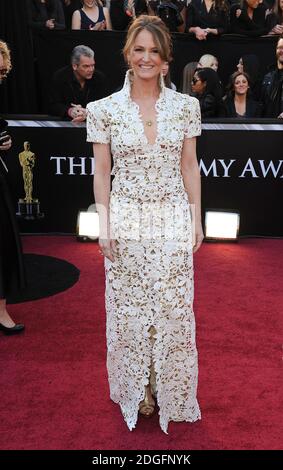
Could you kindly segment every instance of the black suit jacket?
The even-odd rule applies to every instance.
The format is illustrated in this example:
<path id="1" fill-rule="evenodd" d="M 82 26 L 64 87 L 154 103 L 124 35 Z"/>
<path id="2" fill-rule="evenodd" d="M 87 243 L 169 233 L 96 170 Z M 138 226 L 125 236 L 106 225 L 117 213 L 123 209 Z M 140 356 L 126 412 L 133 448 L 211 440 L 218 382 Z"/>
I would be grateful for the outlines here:
<path id="1" fill-rule="evenodd" d="M 84 109 L 88 103 L 102 98 L 108 95 L 109 93 L 105 75 L 98 70 L 95 70 L 92 79 L 86 81 L 83 91 L 73 72 L 71 65 L 69 65 L 55 72 L 52 81 L 49 94 L 49 98 L 48 113 L 59 117 L 66 118 L 68 117 L 67 111 L 71 106 L 71 104 L 80 104 Z"/>

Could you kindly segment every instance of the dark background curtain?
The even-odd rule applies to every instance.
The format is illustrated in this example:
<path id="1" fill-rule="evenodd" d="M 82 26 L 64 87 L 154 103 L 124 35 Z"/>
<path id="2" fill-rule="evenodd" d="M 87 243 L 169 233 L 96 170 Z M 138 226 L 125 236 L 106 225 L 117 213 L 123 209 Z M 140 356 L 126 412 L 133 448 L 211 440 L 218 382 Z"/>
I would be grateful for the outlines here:
<path id="1" fill-rule="evenodd" d="M 7 78 L 0 87 L 0 110 L 1 114 L 6 113 L 15 114 L 19 113 L 23 114 L 28 113 L 33 113 L 37 111 L 36 102 L 37 102 L 35 85 L 32 37 L 27 22 L 27 17 L 26 0 L 0 0 L 0 38 L 9 44 L 11 51 L 13 68 Z"/>

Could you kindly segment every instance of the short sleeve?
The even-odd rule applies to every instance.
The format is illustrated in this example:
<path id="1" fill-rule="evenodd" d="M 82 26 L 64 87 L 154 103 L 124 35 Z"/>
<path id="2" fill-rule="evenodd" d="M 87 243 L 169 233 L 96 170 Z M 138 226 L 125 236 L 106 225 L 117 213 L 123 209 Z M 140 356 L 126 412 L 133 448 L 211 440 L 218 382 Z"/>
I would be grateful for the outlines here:
<path id="1" fill-rule="evenodd" d="M 107 144 L 110 142 L 110 129 L 109 118 L 106 112 L 99 101 L 95 101 L 87 105 L 87 142 Z"/>
<path id="2" fill-rule="evenodd" d="M 201 115 L 199 102 L 197 98 L 187 97 L 188 101 L 186 102 L 184 115 L 185 119 L 185 131 L 184 129 L 185 138 L 192 138 L 201 135 Z"/>

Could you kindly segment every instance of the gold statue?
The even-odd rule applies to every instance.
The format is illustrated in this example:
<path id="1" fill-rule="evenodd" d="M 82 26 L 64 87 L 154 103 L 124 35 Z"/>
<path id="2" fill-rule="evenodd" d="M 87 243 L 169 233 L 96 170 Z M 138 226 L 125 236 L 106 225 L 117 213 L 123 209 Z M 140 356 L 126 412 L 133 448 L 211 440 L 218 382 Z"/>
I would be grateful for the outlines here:
<path id="1" fill-rule="evenodd" d="M 23 175 L 25 195 L 24 201 L 27 203 L 35 202 L 32 197 L 33 185 L 33 168 L 35 164 L 35 158 L 36 158 L 34 153 L 30 151 L 30 142 L 24 142 L 24 150 L 19 155 L 19 160 L 21 165 L 23 169 Z"/>

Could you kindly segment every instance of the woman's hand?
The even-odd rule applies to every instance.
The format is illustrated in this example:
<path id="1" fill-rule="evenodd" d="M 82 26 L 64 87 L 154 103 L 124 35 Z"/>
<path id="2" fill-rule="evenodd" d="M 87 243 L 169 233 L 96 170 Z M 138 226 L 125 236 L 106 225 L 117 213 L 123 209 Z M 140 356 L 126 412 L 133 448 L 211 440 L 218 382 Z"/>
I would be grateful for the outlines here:
<path id="1" fill-rule="evenodd" d="M 114 256 L 118 255 L 116 240 L 111 239 L 99 239 L 100 252 L 107 258 L 111 261 L 113 262 L 115 260 Z"/>
<path id="2" fill-rule="evenodd" d="M 195 35 L 198 40 L 206 40 L 207 36 L 207 34 L 206 30 L 199 27 L 196 27 L 195 30 Z"/>
<path id="3" fill-rule="evenodd" d="M 194 239 L 193 253 L 196 253 L 200 247 L 204 238 L 204 236 L 201 222 L 196 222 L 193 226 L 193 241 Z"/>
<path id="4" fill-rule="evenodd" d="M 204 31 L 208 34 L 218 35 L 218 30 L 215 28 L 206 28 Z"/>
<path id="5" fill-rule="evenodd" d="M 276 25 L 272 30 L 273 34 L 277 34 L 278 35 L 283 33 L 283 26 L 281 25 Z"/>
<path id="6" fill-rule="evenodd" d="M 52 18 L 52 19 L 47 20 L 46 23 L 46 27 L 49 29 L 54 29 L 55 27 L 55 19 Z"/>
<path id="7" fill-rule="evenodd" d="M 0 151 L 6 151 L 10 149 L 12 145 L 12 141 L 10 136 L 9 140 L 4 143 L 0 145 Z"/>
<path id="8" fill-rule="evenodd" d="M 91 30 L 95 30 L 100 31 L 105 29 L 106 27 L 106 23 L 103 19 L 103 21 L 97 23 L 93 26 L 90 25 L 89 28 Z"/>

